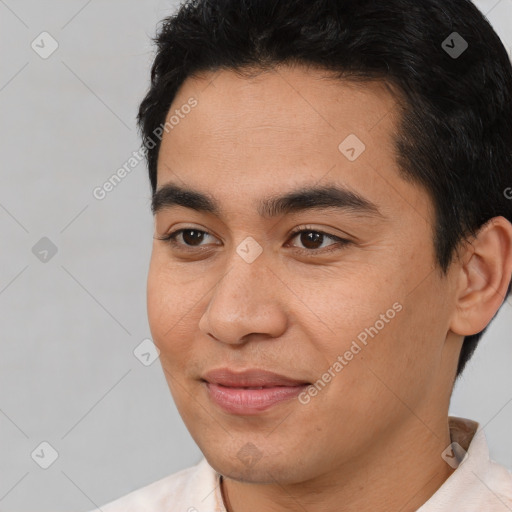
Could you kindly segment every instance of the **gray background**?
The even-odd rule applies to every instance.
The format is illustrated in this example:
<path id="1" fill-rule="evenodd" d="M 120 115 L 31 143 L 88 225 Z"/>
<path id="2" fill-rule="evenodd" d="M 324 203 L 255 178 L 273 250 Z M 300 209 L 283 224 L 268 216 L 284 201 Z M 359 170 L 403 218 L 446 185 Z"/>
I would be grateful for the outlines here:
<path id="1" fill-rule="evenodd" d="M 150 335 L 146 312 L 146 278 L 153 232 L 149 186 L 143 161 L 103 200 L 94 199 L 91 191 L 102 184 L 140 148 L 134 121 L 138 105 L 146 90 L 153 51 L 150 40 L 159 20 L 173 11 L 177 2 L 150 0 L 69 0 L 65 1 L 0 0 L 0 117 L 2 137 L 0 207 L 0 309 L 2 332 L 0 373 L 0 511 L 87 511 L 197 462 L 201 456 L 176 411 L 158 360 L 145 367 L 132 351 Z M 451 414 L 481 421 L 489 440 L 492 458 L 512 469 L 512 374 L 509 367 L 512 360 L 512 305 L 510 299 L 493 323 L 453 395 Z M 510 52 L 512 45 L 512 0 L 476 2 L 496 28 Z M 43 30 L 49 32 L 60 46 L 48 59 L 42 59 L 30 46 Z M 44 263 L 31 250 L 45 236 L 58 248 Z M 45 440 L 58 452 L 59 457 L 47 470 L 35 463 L 51 453 L 37 448 Z"/>

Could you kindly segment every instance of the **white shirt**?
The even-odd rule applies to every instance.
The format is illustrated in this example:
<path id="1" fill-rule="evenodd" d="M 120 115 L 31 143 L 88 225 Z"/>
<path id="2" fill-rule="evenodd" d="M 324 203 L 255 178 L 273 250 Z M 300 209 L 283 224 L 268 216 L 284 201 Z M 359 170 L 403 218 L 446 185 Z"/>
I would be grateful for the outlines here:
<path id="1" fill-rule="evenodd" d="M 462 462 L 458 446 L 455 449 L 455 461 L 453 452 L 447 452 L 445 460 L 451 462 L 456 469 L 428 501 L 419 508 L 416 512 L 512 512 L 512 473 L 503 466 L 498 464 L 490 459 L 487 443 L 483 429 L 478 431 L 479 424 L 471 420 L 461 418 L 449 417 L 450 432 L 452 443 L 457 443 L 467 452 Z M 91 512 L 226 512 L 221 495 L 219 483 L 220 475 L 203 458 L 198 464 L 168 476 L 130 493 Z"/>

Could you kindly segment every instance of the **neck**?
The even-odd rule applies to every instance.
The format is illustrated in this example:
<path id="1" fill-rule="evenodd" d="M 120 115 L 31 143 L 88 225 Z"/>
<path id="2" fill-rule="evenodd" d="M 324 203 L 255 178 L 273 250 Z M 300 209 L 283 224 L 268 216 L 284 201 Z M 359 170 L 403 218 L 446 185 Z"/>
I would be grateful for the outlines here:
<path id="1" fill-rule="evenodd" d="M 221 487 L 227 512 L 259 512 L 264 509 L 273 512 L 287 512 L 305 508 L 308 512 L 362 512 L 387 511 L 414 512 L 430 498 L 452 473 L 453 469 L 441 458 L 441 454 L 451 442 L 447 417 L 428 427 L 414 415 L 410 420 L 385 438 L 380 439 L 355 461 L 346 462 L 328 469 L 313 480 L 289 484 L 276 481 L 272 484 L 253 484 L 225 478 Z"/>

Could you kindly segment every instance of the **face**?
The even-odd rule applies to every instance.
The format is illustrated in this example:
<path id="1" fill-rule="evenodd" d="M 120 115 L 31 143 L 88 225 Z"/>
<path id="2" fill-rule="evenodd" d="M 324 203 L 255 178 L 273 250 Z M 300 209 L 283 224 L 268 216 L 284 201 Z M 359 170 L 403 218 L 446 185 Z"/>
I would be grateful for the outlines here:
<path id="1" fill-rule="evenodd" d="M 226 70 L 186 80 L 167 115 L 173 127 L 164 133 L 158 161 L 157 191 L 161 191 L 155 216 L 155 236 L 148 279 L 147 300 L 150 328 L 171 393 L 188 430 L 212 466 L 230 478 L 263 483 L 277 478 L 286 483 L 302 482 L 365 458 L 381 441 L 422 418 L 441 417 L 447 405 L 457 352 L 446 353 L 454 286 L 450 276 L 444 278 L 435 268 L 432 235 L 433 211 L 425 190 L 399 178 L 392 140 L 398 124 L 394 96 L 382 83 L 360 84 L 329 80 L 318 70 L 284 67 L 248 79 Z M 209 205 L 191 198 L 162 192 L 172 185 L 209 198 Z M 174 233 L 172 240 L 159 239 Z"/>

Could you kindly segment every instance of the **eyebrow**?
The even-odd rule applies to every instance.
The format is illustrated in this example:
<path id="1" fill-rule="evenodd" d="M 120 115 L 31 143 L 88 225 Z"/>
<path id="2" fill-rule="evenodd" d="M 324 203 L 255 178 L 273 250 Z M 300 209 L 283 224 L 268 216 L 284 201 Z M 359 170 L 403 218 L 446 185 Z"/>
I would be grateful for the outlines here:
<path id="1" fill-rule="evenodd" d="M 283 195 L 272 196 L 259 202 L 257 211 L 260 216 L 270 218 L 297 212 L 318 209 L 332 209 L 346 211 L 368 216 L 386 218 L 379 210 L 376 204 L 356 192 L 346 188 L 335 185 L 304 187 L 289 192 Z M 162 210 L 178 206 L 188 208 L 200 212 L 212 214 L 218 217 L 222 217 L 222 210 L 218 202 L 210 195 L 189 188 L 185 188 L 174 184 L 166 184 L 153 194 L 151 208 L 153 215 Z"/>

